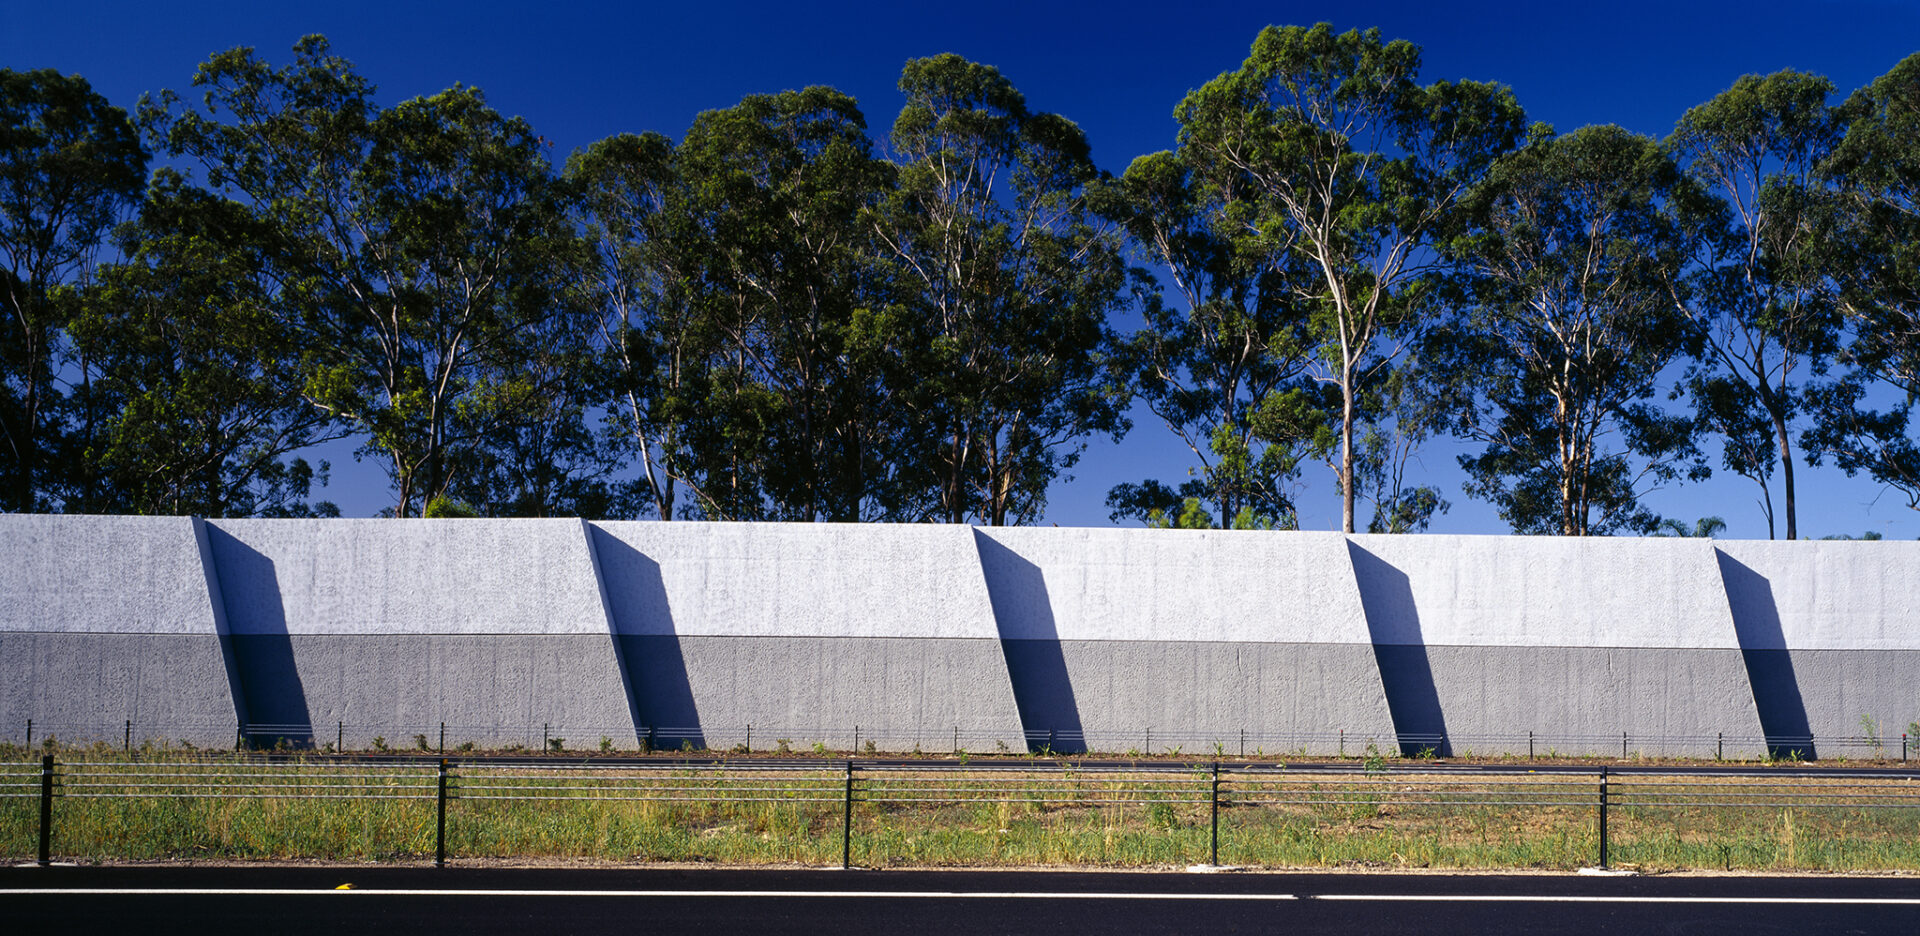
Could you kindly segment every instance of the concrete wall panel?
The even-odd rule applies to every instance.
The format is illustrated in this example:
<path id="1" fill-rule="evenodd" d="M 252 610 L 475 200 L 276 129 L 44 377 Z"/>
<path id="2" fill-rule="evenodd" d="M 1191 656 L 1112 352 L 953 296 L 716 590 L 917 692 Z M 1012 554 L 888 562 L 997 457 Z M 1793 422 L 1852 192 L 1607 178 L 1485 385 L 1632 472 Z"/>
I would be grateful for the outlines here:
<path id="1" fill-rule="evenodd" d="M 1895 738 L 1920 718 L 1920 586 L 1920 542 L 1729 542 L 1717 543 L 1719 562 L 1767 736 L 1776 739 L 1775 748 L 1819 757 L 1818 743 L 1801 743 L 1803 738 Z M 1829 752 L 1857 756 L 1867 752 L 1854 748 Z"/>
<path id="2" fill-rule="evenodd" d="M 684 739 L 724 748 L 742 742 L 748 724 L 769 747 L 776 736 L 819 735 L 830 744 L 849 743 L 855 726 L 863 726 L 863 738 L 891 751 L 951 744 L 955 728 L 975 748 L 998 742 L 1019 749 L 1021 725 L 969 528 L 933 526 L 612 522 L 594 524 L 594 545 L 642 724 L 674 735 L 656 739 L 672 746 Z"/>
<path id="3" fill-rule="evenodd" d="M 631 705 L 583 523 L 577 520 L 370 520 L 360 521 L 250 520 L 212 522 L 209 536 L 251 725 L 260 725 L 257 741 L 282 736 L 322 743 L 343 732 L 349 746 L 380 735 L 393 744 L 422 731 L 437 738 L 438 723 L 494 732 L 509 741 L 549 723 L 596 740 L 604 735 L 622 748 L 637 744 Z"/>
<path id="4" fill-rule="evenodd" d="M 1199 531 L 1035 529 L 977 529 L 979 550 L 1028 736 L 1081 734 L 1094 750 L 1138 748 L 1148 728 L 1158 727 L 1169 741 L 1183 734 L 1202 741 L 1217 734 L 1237 738 L 1239 731 L 1290 741 L 1284 745 L 1334 749 L 1341 731 L 1391 742 L 1394 727 L 1373 660 L 1366 619 L 1342 537 L 1331 534 Z"/>
<path id="5" fill-rule="evenodd" d="M 27 719 L 34 719 L 38 738 L 52 731 L 67 740 L 124 739 L 127 719 L 133 721 L 133 740 L 184 740 L 202 746 L 231 744 L 239 717 L 225 659 L 222 627 L 210 589 L 193 518 L 84 516 L 0 515 L 0 666 L 0 736 L 24 741 Z"/>
<path id="6" fill-rule="evenodd" d="M 1351 537 L 1353 562 L 1377 649 L 1383 681 L 1401 732 L 1421 744 L 1440 737 L 1439 751 L 1526 751 L 1528 732 L 1555 737 L 1558 750 L 1584 739 L 1632 734 L 1758 738 L 1762 727 L 1711 542 L 1703 540 L 1378 535 Z"/>

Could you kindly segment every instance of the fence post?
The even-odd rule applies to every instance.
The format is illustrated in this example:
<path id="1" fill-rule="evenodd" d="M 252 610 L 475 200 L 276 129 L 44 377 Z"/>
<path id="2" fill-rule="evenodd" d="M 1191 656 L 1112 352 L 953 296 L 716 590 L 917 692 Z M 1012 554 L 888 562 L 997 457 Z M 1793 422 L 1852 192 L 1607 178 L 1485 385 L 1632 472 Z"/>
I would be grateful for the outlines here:
<path id="1" fill-rule="evenodd" d="M 1535 758 L 1535 748 L 1534 731 L 1528 730 L 1528 759 L 1531 760 Z"/>
<path id="2" fill-rule="evenodd" d="M 860 730 L 859 726 L 855 724 L 853 734 L 853 746 L 852 751 L 856 754 L 859 752 Z"/>
<path id="3" fill-rule="evenodd" d="M 1210 795 L 1211 813 L 1211 833 L 1209 865 L 1215 867 L 1219 866 L 1218 853 L 1219 823 L 1219 763 L 1216 759 L 1212 765 L 1212 771 Z"/>
<path id="4" fill-rule="evenodd" d="M 1608 831 L 1608 804 L 1609 800 L 1608 779 L 1608 767 L 1602 764 L 1600 771 L 1598 818 L 1599 848 L 1599 867 L 1604 870 L 1609 866 Z"/>
<path id="5" fill-rule="evenodd" d="M 37 866 L 46 867 L 51 864 L 51 848 L 52 800 L 54 784 L 54 771 L 55 767 L 54 754 L 45 754 L 42 760 L 40 816 L 38 841 Z"/>
<path id="6" fill-rule="evenodd" d="M 957 756 L 959 751 L 958 736 L 959 732 L 957 726 L 953 726 L 953 738 L 952 753 Z"/>
<path id="7" fill-rule="evenodd" d="M 439 725 L 439 734 L 438 753 L 444 755 L 445 749 L 445 735 L 446 723 L 442 720 Z"/>
<path id="8" fill-rule="evenodd" d="M 337 721 L 335 753 L 344 753 L 343 739 L 344 733 L 344 721 Z"/>
<path id="9" fill-rule="evenodd" d="M 1245 755 L 1245 748 L 1246 732 L 1244 728 L 1240 729 L 1239 752 L 1239 756 L 1244 759 Z"/>
<path id="10" fill-rule="evenodd" d="M 1716 755 L 1716 761 L 1724 759 L 1724 732 L 1717 732 Z"/>
<path id="11" fill-rule="evenodd" d="M 849 758 L 844 765 L 845 773 L 843 827 L 843 859 L 842 870 L 850 869 L 851 852 L 850 848 L 854 785 L 853 762 Z"/>
<path id="12" fill-rule="evenodd" d="M 448 784 L 448 761 L 444 757 L 439 760 L 438 768 L 437 787 L 436 859 L 435 867 L 444 869 L 446 862 L 445 831 Z"/>
<path id="13" fill-rule="evenodd" d="M 32 747 L 33 727 L 33 720 L 29 718 L 26 725 L 26 740 L 25 747 L 30 751 Z"/>
<path id="14" fill-rule="evenodd" d="M 1339 730 L 1339 757 L 1344 758 L 1344 728 Z"/>
<path id="15" fill-rule="evenodd" d="M 1908 748 L 1909 738 L 1908 734 L 1903 732 L 1902 739 L 1902 750 L 1901 759 L 1904 763 L 1908 758 Z"/>
<path id="16" fill-rule="evenodd" d="M 1622 738 L 1621 759 L 1624 760 L 1628 758 L 1628 735 L 1626 731 L 1622 731 Z"/>
<path id="17" fill-rule="evenodd" d="M 1145 747 L 1144 752 L 1147 756 L 1151 754 L 1151 726 L 1145 729 Z"/>
<path id="18" fill-rule="evenodd" d="M 550 723 L 543 723 L 543 739 L 541 749 L 543 753 L 547 750 L 549 745 Z"/>
<path id="19" fill-rule="evenodd" d="M 125 723 L 125 733 L 123 739 L 123 752 L 130 752 L 131 728 L 131 720 L 127 719 Z"/>

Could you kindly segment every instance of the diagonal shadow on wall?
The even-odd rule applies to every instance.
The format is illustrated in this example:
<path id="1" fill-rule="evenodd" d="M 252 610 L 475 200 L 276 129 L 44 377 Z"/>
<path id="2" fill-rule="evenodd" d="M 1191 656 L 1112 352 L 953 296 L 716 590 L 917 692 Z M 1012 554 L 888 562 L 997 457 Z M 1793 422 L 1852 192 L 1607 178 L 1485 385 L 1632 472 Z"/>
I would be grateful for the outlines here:
<path id="1" fill-rule="evenodd" d="M 699 750 L 707 746 L 689 676 L 681 639 L 677 633 L 659 564 L 614 535 L 589 524 L 593 550 L 603 581 L 607 602 L 633 702 L 641 737 L 655 748 L 673 749 L 688 744 Z"/>
<path id="2" fill-rule="evenodd" d="M 1715 553 L 1733 617 L 1737 637 L 1754 696 L 1756 707 L 1770 757 L 1815 759 L 1816 751 L 1805 703 L 1786 641 L 1770 581 L 1762 575 L 1716 548 Z"/>
<path id="3" fill-rule="evenodd" d="M 1087 749 L 1079 708 L 1065 660 L 1046 583 L 1039 567 L 976 529 L 974 535 L 1017 707 L 1030 751 L 1050 750 L 1057 753 L 1084 753 Z"/>
<path id="4" fill-rule="evenodd" d="M 251 746 L 273 746 L 283 741 L 294 748 L 314 747 L 312 716 L 292 648 L 281 590 L 273 560 L 210 523 L 205 528 L 219 583 L 248 721 L 243 730 Z"/>
<path id="5" fill-rule="evenodd" d="M 1426 751 L 1444 757 L 1451 754 L 1445 720 L 1408 575 L 1348 539 L 1348 549 L 1393 725 L 1403 755 L 1416 756 Z"/>

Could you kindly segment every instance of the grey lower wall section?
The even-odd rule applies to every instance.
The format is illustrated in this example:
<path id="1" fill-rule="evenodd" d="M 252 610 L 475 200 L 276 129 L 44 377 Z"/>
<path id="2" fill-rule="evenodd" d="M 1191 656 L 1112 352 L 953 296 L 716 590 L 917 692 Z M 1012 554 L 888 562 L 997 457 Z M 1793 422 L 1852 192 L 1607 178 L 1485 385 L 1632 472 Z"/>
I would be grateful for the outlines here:
<path id="1" fill-rule="evenodd" d="M 1724 735 L 1726 756 L 1750 756 L 1764 751 L 1741 651 L 1720 649 L 1412 646 L 1394 645 L 1377 647 L 1383 680 L 1390 686 L 1418 687 L 1437 703 L 1433 708 L 1409 713 L 1404 746 L 1417 749 L 1430 743 L 1441 754 L 1527 753 L 1531 740 L 1535 754 L 1621 754 L 1623 731 L 1629 755 L 1714 756 Z"/>
<path id="2" fill-rule="evenodd" d="M 1914 734 L 1920 723 L 1920 651 L 1884 650 L 1764 650 L 1743 651 L 1767 733 L 1775 753 L 1797 752 L 1808 759 L 1822 756 L 1818 739 L 1855 738 L 1844 750 L 1829 750 L 1826 755 L 1869 756 L 1873 739 L 1897 751 L 1903 734 Z"/>
<path id="3" fill-rule="evenodd" d="M 124 742 L 130 726 L 133 742 L 185 742 L 202 747 L 230 746 L 235 742 L 236 718 L 219 638 L 212 635 L 0 632 L 0 739 L 23 744 L 30 718 L 36 742 L 51 735 L 64 742 Z"/>
<path id="4" fill-rule="evenodd" d="M 1006 672 L 997 641 L 965 638 L 776 637 L 624 635 L 619 639 L 630 670 L 642 722 L 658 747 L 678 747 L 685 743 L 723 749 L 750 743 L 754 749 L 772 749 L 783 736 L 798 749 L 817 741 L 845 748 L 862 747 L 870 741 L 881 750 L 1025 750 L 1020 723 L 1003 679 L 981 678 Z"/>
<path id="5" fill-rule="evenodd" d="M 1061 751 L 1165 751 L 1177 747 L 1188 753 L 1239 752 L 1242 738 L 1248 740 L 1247 752 L 1360 753 L 1369 743 L 1389 748 L 1394 742 L 1393 724 L 1377 689 L 1379 682 L 1371 650 L 1366 645 L 1117 640 L 1018 640 L 1005 641 L 1005 651 L 1029 737 Z"/>
<path id="6" fill-rule="evenodd" d="M 438 726 L 446 724 L 448 743 L 521 744 L 539 748 L 542 729 L 549 727 L 571 747 L 595 747 L 603 736 L 622 749 L 637 744 L 625 690 L 612 664 L 612 649 L 608 638 L 585 636 L 451 634 L 447 635 L 238 635 L 233 640 L 255 744 L 270 744 L 282 736 L 296 744 L 341 742 L 350 747 L 367 747 L 377 735 L 391 745 L 408 745 L 417 733 L 439 741 Z"/>

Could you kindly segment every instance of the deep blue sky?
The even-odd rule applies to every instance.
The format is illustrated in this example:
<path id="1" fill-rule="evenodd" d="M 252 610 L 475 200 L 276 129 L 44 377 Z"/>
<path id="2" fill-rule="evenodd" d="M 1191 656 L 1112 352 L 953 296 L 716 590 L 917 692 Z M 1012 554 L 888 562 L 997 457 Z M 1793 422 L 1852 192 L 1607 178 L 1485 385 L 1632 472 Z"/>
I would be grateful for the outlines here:
<path id="1" fill-rule="evenodd" d="M 1261 26 L 1331 21 L 1340 28 L 1374 26 L 1424 47 L 1424 78 L 1497 80 L 1511 86 L 1532 117 L 1569 130 L 1592 122 L 1664 136 L 1684 110 L 1723 90 L 1739 75 L 1793 68 L 1826 74 L 1845 95 L 1920 48 L 1920 4 L 1850 0 L 1795 2 L 1608 2 L 1577 5 L 1413 2 L 1210 2 L 1030 4 L 772 3 L 577 4 L 437 3 L 36 3 L 12 0 L 0 8 L 0 66 L 78 72 L 115 103 L 130 107 L 145 91 L 188 87 L 194 67 L 216 50 L 245 45 L 280 63 L 299 35 L 322 32 L 375 83 L 388 103 L 462 83 L 483 88 L 496 109 L 525 117 L 555 145 L 554 157 L 616 132 L 655 130 L 677 138 L 701 110 L 730 106 L 746 94 L 828 83 L 858 97 L 877 136 L 883 136 L 901 102 L 893 83 L 907 58 L 951 51 L 998 67 L 1025 93 L 1031 107 L 1062 113 L 1086 129 L 1099 165 L 1118 173 L 1137 155 L 1172 147 L 1175 125 L 1169 114 L 1185 92 L 1238 65 Z M 1052 490 L 1048 520 L 1065 525 L 1107 525 L 1104 494 L 1113 483 L 1156 476 L 1177 484 L 1189 458 L 1144 411 L 1124 443 L 1095 442 L 1071 481 Z M 1877 530 L 1901 539 L 1920 535 L 1920 517 L 1896 495 L 1833 471 L 1801 470 L 1801 529 L 1810 535 Z M 1738 537 L 1766 535 L 1751 481 L 1718 475 L 1709 482 L 1653 495 L 1655 508 L 1677 517 L 1720 514 Z M 1460 494 L 1455 445 L 1432 444 L 1422 462 L 1455 506 L 1433 526 L 1448 532 L 1505 532 L 1491 509 Z M 334 483 L 324 493 L 350 515 L 367 515 L 392 502 L 377 470 L 336 449 Z M 1303 527 L 1327 529 L 1338 523 L 1337 491 L 1327 471 L 1309 469 L 1301 495 Z"/>

